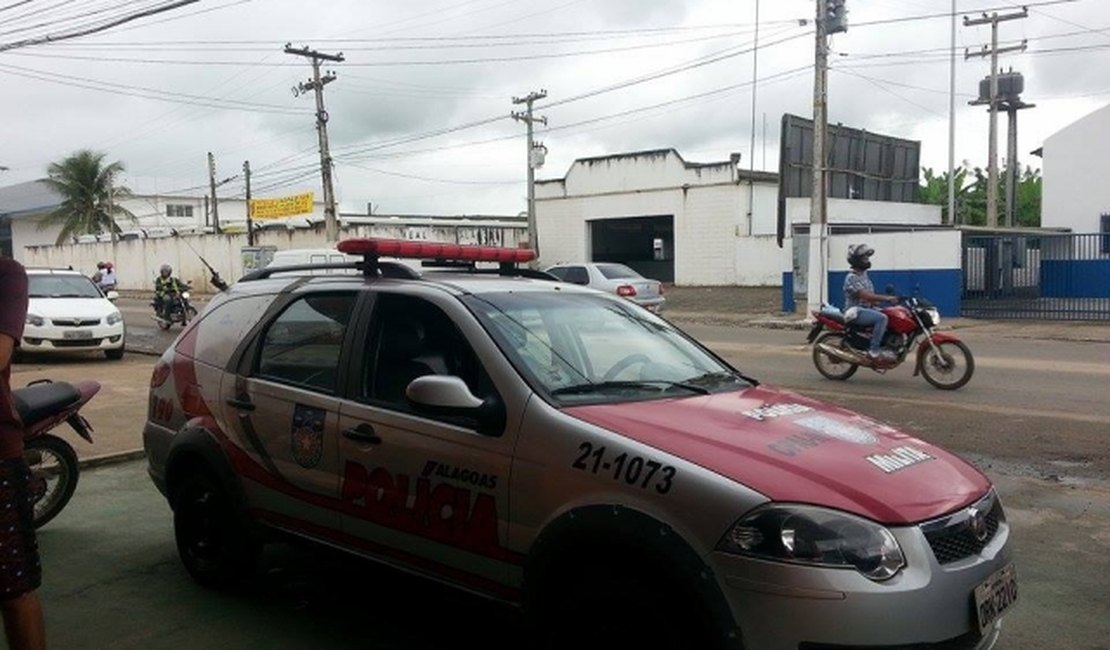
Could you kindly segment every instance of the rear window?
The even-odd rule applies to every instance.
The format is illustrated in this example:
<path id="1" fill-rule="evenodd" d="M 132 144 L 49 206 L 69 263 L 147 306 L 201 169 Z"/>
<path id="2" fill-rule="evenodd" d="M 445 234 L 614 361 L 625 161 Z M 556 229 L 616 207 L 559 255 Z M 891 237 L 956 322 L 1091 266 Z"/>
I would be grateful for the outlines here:
<path id="1" fill-rule="evenodd" d="M 602 264 L 597 264 L 597 270 L 607 279 L 639 278 L 643 276 L 632 269 L 622 264 L 608 263 Z"/>

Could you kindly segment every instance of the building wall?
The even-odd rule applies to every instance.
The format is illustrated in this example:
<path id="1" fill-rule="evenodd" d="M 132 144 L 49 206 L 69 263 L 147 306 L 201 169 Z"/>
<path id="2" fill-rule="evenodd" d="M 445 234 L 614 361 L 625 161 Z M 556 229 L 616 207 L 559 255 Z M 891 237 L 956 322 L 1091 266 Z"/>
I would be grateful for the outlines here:
<path id="1" fill-rule="evenodd" d="M 941 206 L 925 204 L 869 201 L 829 198 L 827 202 L 827 214 L 829 223 L 842 224 L 889 224 L 902 226 L 923 225 L 941 225 Z M 810 198 L 789 198 L 786 202 L 787 223 L 809 223 L 811 210 Z"/>
<path id="2" fill-rule="evenodd" d="M 1110 148 L 1110 105 L 1081 119 L 1046 139 L 1043 148 L 1043 195 L 1041 224 L 1045 227 L 1069 227 L 1074 233 L 1094 233 L 1100 231 L 1099 215 L 1110 212 L 1110 158 L 1105 154 Z"/>
<path id="3" fill-rule="evenodd" d="M 26 263 L 24 250 L 25 246 L 53 245 L 57 239 L 60 228 L 55 226 L 49 227 L 43 230 L 39 229 L 40 221 L 36 219 L 11 219 L 12 255 L 14 259 Z"/>
<path id="4" fill-rule="evenodd" d="M 150 290 L 161 265 L 168 262 L 174 269 L 175 275 L 193 284 L 195 291 L 215 291 L 208 281 L 209 273 L 201 261 L 200 256 L 212 264 L 225 280 L 232 281 L 242 276 L 244 267 L 241 249 L 247 246 L 246 234 L 210 234 L 126 240 L 117 243 L 114 252 L 112 243 L 104 242 L 58 246 L 37 246 L 24 249 L 24 264 L 32 266 L 71 267 L 92 274 L 98 261 L 113 260 L 118 274 L 119 288 L 125 290 Z M 526 226 L 519 224 L 482 225 L 445 223 L 436 225 L 398 221 L 393 224 L 371 224 L 344 228 L 340 237 L 379 237 L 516 247 L 527 238 Z M 275 230 L 256 233 L 256 246 L 273 246 L 280 250 L 314 248 L 335 248 L 327 244 L 323 229 L 311 230 Z"/>

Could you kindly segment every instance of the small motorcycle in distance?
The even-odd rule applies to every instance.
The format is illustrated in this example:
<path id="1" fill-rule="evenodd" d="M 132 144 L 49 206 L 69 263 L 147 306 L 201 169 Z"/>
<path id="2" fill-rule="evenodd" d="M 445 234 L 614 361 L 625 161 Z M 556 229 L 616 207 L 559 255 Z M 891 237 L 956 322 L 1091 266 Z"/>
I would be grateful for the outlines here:
<path id="1" fill-rule="evenodd" d="M 190 295 L 191 283 L 187 283 L 185 289 L 181 291 L 171 289 L 167 291 L 163 313 L 156 312 L 152 317 L 162 330 L 169 330 L 176 322 L 184 326 L 197 317 L 198 311 L 190 304 Z M 156 303 L 152 302 L 151 306 L 156 309 Z"/>
<path id="2" fill-rule="evenodd" d="M 920 374 L 934 387 L 944 390 L 957 390 L 971 379 L 974 369 L 974 360 L 969 347 L 957 337 L 949 333 L 934 331 L 940 320 L 939 311 L 926 300 L 914 297 L 901 297 L 896 305 L 880 308 L 888 316 L 888 328 L 882 343 L 883 357 L 875 359 L 869 356 L 871 330 L 853 326 L 838 309 L 826 307 L 812 313 L 816 321 L 806 340 L 813 345 L 813 363 L 824 377 L 834 380 L 847 380 L 862 366 L 881 373 L 900 365 L 908 359 L 919 337 L 925 337 L 916 347 L 914 376 Z"/>
<path id="3" fill-rule="evenodd" d="M 24 457 L 31 471 L 31 490 L 34 507 L 33 519 L 35 528 L 39 528 L 60 513 L 74 494 L 79 476 L 79 466 L 76 453 L 68 441 L 50 432 L 64 422 L 68 424 L 87 442 L 92 443 L 92 427 L 78 411 L 100 391 L 100 383 L 93 381 L 85 381 L 75 384 L 42 380 L 12 391 L 14 404 L 24 424 Z"/>

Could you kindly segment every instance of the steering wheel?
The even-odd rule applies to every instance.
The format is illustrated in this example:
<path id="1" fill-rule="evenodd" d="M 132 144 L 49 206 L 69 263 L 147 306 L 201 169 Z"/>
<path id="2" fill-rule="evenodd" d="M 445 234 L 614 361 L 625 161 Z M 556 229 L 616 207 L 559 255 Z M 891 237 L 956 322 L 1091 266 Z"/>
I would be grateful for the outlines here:
<path id="1" fill-rule="evenodd" d="M 615 364 L 606 372 L 602 378 L 603 381 L 610 381 L 621 374 L 625 370 L 635 364 L 653 363 L 651 359 L 642 353 L 634 353 L 623 358 Z"/>

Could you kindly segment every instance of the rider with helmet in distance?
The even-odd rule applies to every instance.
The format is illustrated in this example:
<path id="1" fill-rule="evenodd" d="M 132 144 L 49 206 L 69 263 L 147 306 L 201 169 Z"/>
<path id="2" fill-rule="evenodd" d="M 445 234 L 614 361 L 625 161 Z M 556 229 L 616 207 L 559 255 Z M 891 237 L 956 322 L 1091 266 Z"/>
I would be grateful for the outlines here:
<path id="1" fill-rule="evenodd" d="M 155 295 L 153 304 L 156 314 L 159 318 L 166 319 L 165 311 L 169 305 L 168 295 L 172 292 L 180 293 L 188 289 L 186 285 L 173 275 L 172 267 L 168 264 L 163 264 L 160 268 L 159 276 L 155 279 Z"/>
<path id="2" fill-rule="evenodd" d="M 872 360 L 889 361 L 892 354 L 880 349 L 888 324 L 888 316 L 876 308 L 878 303 L 898 300 L 897 296 L 876 293 L 872 282 L 868 276 L 867 271 L 871 266 L 870 259 L 875 250 L 866 244 L 857 244 L 849 247 L 847 259 L 851 269 L 844 281 L 845 320 L 859 328 L 872 327 L 872 332 L 868 354 Z"/>

